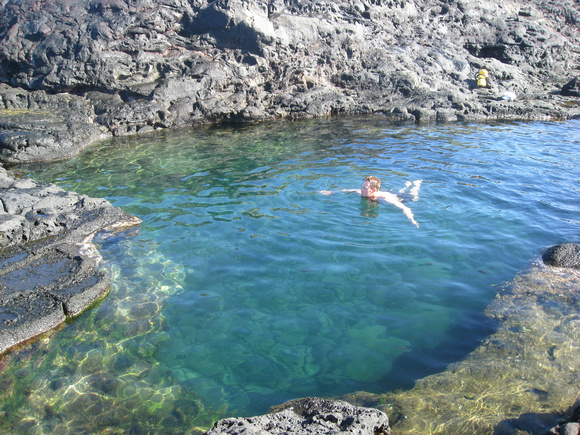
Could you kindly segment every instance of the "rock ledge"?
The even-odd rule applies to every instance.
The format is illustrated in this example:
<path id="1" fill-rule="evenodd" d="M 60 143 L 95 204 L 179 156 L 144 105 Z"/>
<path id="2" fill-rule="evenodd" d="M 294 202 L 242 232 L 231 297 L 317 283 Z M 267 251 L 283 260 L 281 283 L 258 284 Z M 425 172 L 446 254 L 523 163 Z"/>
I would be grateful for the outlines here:
<path id="1" fill-rule="evenodd" d="M 41 183 L 28 179 L 18 179 L 4 169 L 0 167 L 0 354 L 62 325 L 67 320 L 77 316 L 106 295 L 110 287 L 110 280 L 105 272 L 97 269 L 101 257 L 91 241 L 96 231 L 111 230 L 139 224 L 138 219 L 113 206 L 107 201 L 67 192 L 54 185 Z"/>
<path id="2" fill-rule="evenodd" d="M 290 402 L 278 408 L 271 414 L 247 418 L 229 418 L 218 421 L 212 429 L 208 431 L 205 435 L 230 434 L 285 434 L 307 435 L 330 434 L 385 435 L 391 434 L 387 415 L 379 410 L 371 408 L 357 407 L 343 401 L 310 397 Z"/>

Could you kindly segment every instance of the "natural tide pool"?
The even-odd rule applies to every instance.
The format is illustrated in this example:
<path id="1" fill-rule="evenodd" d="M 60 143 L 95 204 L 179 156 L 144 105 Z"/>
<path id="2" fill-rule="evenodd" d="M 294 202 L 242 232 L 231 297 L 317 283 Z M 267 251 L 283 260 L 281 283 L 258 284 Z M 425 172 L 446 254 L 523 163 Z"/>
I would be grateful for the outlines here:
<path id="1" fill-rule="evenodd" d="M 378 393 L 411 388 L 418 379 L 437 372 L 468 354 L 495 328 L 482 314 L 502 284 L 530 265 L 551 244 L 579 240 L 580 123 L 457 124 L 440 126 L 392 126 L 379 117 L 268 123 L 234 127 L 206 127 L 107 141 L 68 161 L 23 170 L 31 176 L 92 197 L 103 197 L 144 221 L 138 231 L 98 236 L 95 240 L 114 281 L 111 293 L 103 302 L 58 333 L 0 360 L 0 407 L 2 426 L 18 433 L 153 432 L 181 433 L 207 430 L 215 419 L 232 415 L 256 415 L 290 399 L 314 395 L 332 397 L 361 390 Z M 365 175 L 380 176 L 384 190 L 400 191 L 407 181 L 422 180 L 418 200 L 404 196 L 421 227 L 417 230 L 395 206 L 372 203 L 350 192 L 324 196 L 319 191 L 359 187 Z"/>

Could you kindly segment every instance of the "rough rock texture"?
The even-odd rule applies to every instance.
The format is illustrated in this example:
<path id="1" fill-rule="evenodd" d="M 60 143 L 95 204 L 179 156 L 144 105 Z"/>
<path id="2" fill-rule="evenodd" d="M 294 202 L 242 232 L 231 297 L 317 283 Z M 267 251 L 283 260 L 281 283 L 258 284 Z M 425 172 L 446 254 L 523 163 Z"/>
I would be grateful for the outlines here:
<path id="1" fill-rule="evenodd" d="M 546 250 L 542 257 L 544 263 L 550 266 L 580 269 L 580 244 L 574 243 L 566 243 L 553 246 Z"/>
<path id="2" fill-rule="evenodd" d="M 396 122 L 444 122 L 461 120 L 564 119 L 580 116 L 577 99 L 580 44 L 580 5 L 577 0 L 322 0 L 315 2 L 307 0 L 3 0 L 0 4 L 0 87 L 0 162 L 11 164 L 71 157 L 86 145 L 105 137 L 218 121 L 250 121 L 288 117 L 381 113 Z M 99 256 L 81 241 L 114 222 L 132 222 L 127 215 L 103 203 L 0 173 L 0 193 L 4 213 L 0 213 L 0 246 L 10 250 L 0 260 L 0 352 L 56 326 L 106 292 L 106 278 L 93 268 Z M 318 399 L 308 399 L 269 416 L 220 423 L 209 433 L 240 433 L 239 422 L 247 433 L 281 430 L 267 425 L 292 421 L 297 433 L 388 433 L 388 421 L 385 414 Z M 475 79 L 480 68 L 490 70 L 490 88 L 477 89 Z M 506 91 L 516 93 L 517 99 L 503 100 Z"/>
<path id="3" fill-rule="evenodd" d="M 343 401 L 322 399 L 311 397 L 290 402 L 278 408 L 272 413 L 262 416 L 247 418 L 229 418 L 218 421 L 212 429 L 206 432 L 207 435 L 228 434 L 232 435 L 239 434 L 294 434 L 299 435 L 334 434 L 371 435 L 384 435 L 391 434 L 387 415 L 376 409 L 357 407 Z"/>
<path id="4" fill-rule="evenodd" d="M 563 95 L 575 97 L 580 97 L 580 76 L 574 78 L 564 85 L 562 88 L 561 94 Z"/>
<path id="5" fill-rule="evenodd" d="M 568 421 L 563 421 L 549 431 L 546 435 L 576 435 L 580 434 L 580 404 L 578 403 L 572 408 L 570 417 Z"/>
<path id="6" fill-rule="evenodd" d="M 137 224 L 138 220 L 102 199 L 93 199 L 86 196 L 67 192 L 54 185 L 39 183 L 29 179 L 18 179 L 0 167 L 0 354 L 26 341 L 62 325 L 66 320 L 78 315 L 93 303 L 106 295 L 110 284 L 108 276 L 102 271 L 96 269 L 100 256 L 91 241 L 93 235 L 100 230 Z"/>
<path id="7" fill-rule="evenodd" d="M 0 83 L 0 160 L 11 163 L 16 163 L 58 159 L 72 157 L 88 144 L 107 137 L 109 135 L 105 127 L 93 123 L 94 112 L 91 104 L 81 97 L 68 94 L 60 94 L 52 95 L 43 91 L 29 92 Z"/>
<path id="8" fill-rule="evenodd" d="M 80 146 L 102 136 L 102 126 L 111 134 L 121 135 L 204 122 L 251 120 L 381 112 L 393 120 L 418 122 L 491 119 L 566 119 L 580 114 L 577 98 L 561 95 L 562 87 L 578 75 L 580 44 L 580 4 L 573 0 L 492 0 L 486 1 L 402 0 L 216 0 L 56 0 L 41 2 L 34 0 L 8 0 L 0 3 L 0 81 L 15 89 L 0 88 L 5 112 L 0 117 L 2 160 L 9 163 L 43 158 L 44 147 L 63 147 L 44 156 L 44 160 L 70 156 Z M 13 115 L 13 95 L 17 95 L 34 120 L 20 124 Z M 490 89 L 476 89 L 476 75 L 482 66 L 490 70 Z M 38 113 L 51 112 L 47 120 L 56 124 L 55 131 L 40 126 Z M 83 134 L 65 134 L 60 127 L 68 123 L 80 128 Z M 517 99 L 505 102 L 502 97 L 507 91 L 516 93 Z M 44 97 L 46 106 L 37 102 Z"/>

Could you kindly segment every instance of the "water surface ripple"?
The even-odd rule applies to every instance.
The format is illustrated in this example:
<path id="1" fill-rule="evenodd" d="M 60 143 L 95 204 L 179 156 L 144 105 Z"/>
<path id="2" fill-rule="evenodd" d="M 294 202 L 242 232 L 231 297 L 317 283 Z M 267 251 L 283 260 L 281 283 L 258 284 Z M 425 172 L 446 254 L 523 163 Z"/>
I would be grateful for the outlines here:
<path id="1" fill-rule="evenodd" d="M 216 417 L 265 413 L 273 404 L 308 395 L 335 396 L 359 390 L 379 392 L 412 387 L 415 381 L 468 354 L 493 327 L 481 315 L 503 281 L 509 280 L 552 244 L 578 240 L 580 192 L 580 122 L 503 124 L 499 125 L 390 126 L 378 118 L 267 123 L 241 127 L 209 127 L 107 141 L 68 161 L 27 170 L 32 176 L 90 196 L 103 197 L 143 220 L 139 233 L 96 240 L 115 281 L 113 291 L 101 305 L 31 351 L 17 352 L 7 357 L 3 383 L 14 393 L 2 401 L 7 423 L 33 428 L 57 428 L 72 432 L 82 429 L 137 426 L 154 430 L 206 429 Z M 372 203 L 350 192 L 324 196 L 318 191 L 359 187 L 365 174 L 380 176 L 384 190 L 400 191 L 407 181 L 422 180 L 418 200 L 402 195 L 420 225 L 419 230 L 394 206 Z"/>

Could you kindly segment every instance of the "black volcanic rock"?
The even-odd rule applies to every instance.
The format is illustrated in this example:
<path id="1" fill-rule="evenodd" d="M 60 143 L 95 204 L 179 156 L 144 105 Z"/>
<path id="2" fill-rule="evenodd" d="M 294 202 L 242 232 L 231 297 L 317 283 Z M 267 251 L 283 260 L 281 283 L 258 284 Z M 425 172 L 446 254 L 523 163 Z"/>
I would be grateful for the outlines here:
<path id="1" fill-rule="evenodd" d="M 580 76 L 574 78 L 567 83 L 563 85 L 561 92 L 562 95 L 576 97 L 580 97 Z"/>
<path id="2" fill-rule="evenodd" d="M 105 134 L 123 135 L 205 122 L 236 121 L 382 112 L 394 120 L 422 122 L 492 119 L 568 119 L 580 113 L 559 90 L 573 78 L 580 49 L 580 5 L 573 1 L 507 0 L 446 2 L 439 0 L 326 0 L 314 3 L 306 0 L 171 0 L 155 1 L 101 0 L 53 1 L 9 0 L 0 5 L 0 81 L 16 90 L 0 89 L 0 96 L 17 93 L 21 101 L 40 98 L 37 92 L 27 96 L 26 91 L 44 91 L 45 104 L 36 105 L 29 122 L 14 117 L 14 101 L 4 97 L 0 118 L 2 161 L 14 162 L 67 157 Z M 492 88 L 483 90 L 476 87 L 475 77 L 482 67 L 489 69 Z M 62 95 L 73 106 L 53 111 L 55 95 Z M 37 111 L 54 113 L 43 130 Z M 75 121 L 81 133 L 72 137 L 64 132 Z M 507 102 L 500 97 L 509 90 L 519 97 Z M 63 148 L 43 156 L 42 149 Z M 83 115 L 70 119 L 77 106 Z"/>
<path id="3" fill-rule="evenodd" d="M 110 136 L 106 128 L 93 122 L 94 116 L 94 110 L 91 103 L 80 97 L 68 94 L 49 94 L 44 91 L 29 92 L 18 88 L 12 88 L 4 84 L 0 84 L 0 161 L 9 164 L 13 164 L 47 160 L 55 160 L 74 156 L 85 146 L 100 139 Z"/>
<path id="4" fill-rule="evenodd" d="M 18 179 L 0 166 L 0 355 L 20 344 L 62 325 L 66 320 L 77 316 L 108 293 L 110 282 L 108 275 L 97 267 L 101 257 L 91 241 L 96 231 L 109 230 L 139 224 L 138 219 L 113 206 L 105 199 L 95 199 L 65 191 L 56 186 L 27 179 Z"/>
<path id="5" fill-rule="evenodd" d="M 549 266 L 580 269 L 580 244 L 574 243 L 566 243 L 549 247 L 544 253 L 542 257 L 544 263 Z"/>
<path id="6" fill-rule="evenodd" d="M 391 435 L 388 416 L 384 413 L 376 409 L 353 406 L 347 402 L 314 397 L 310 397 L 289 402 L 281 406 L 274 412 L 261 416 L 246 418 L 228 418 L 218 421 L 213 428 L 206 432 L 206 435 L 226 434 L 230 435 L 243 434 L 291 434 L 302 435 L 332 434 L 373 435 Z"/>

